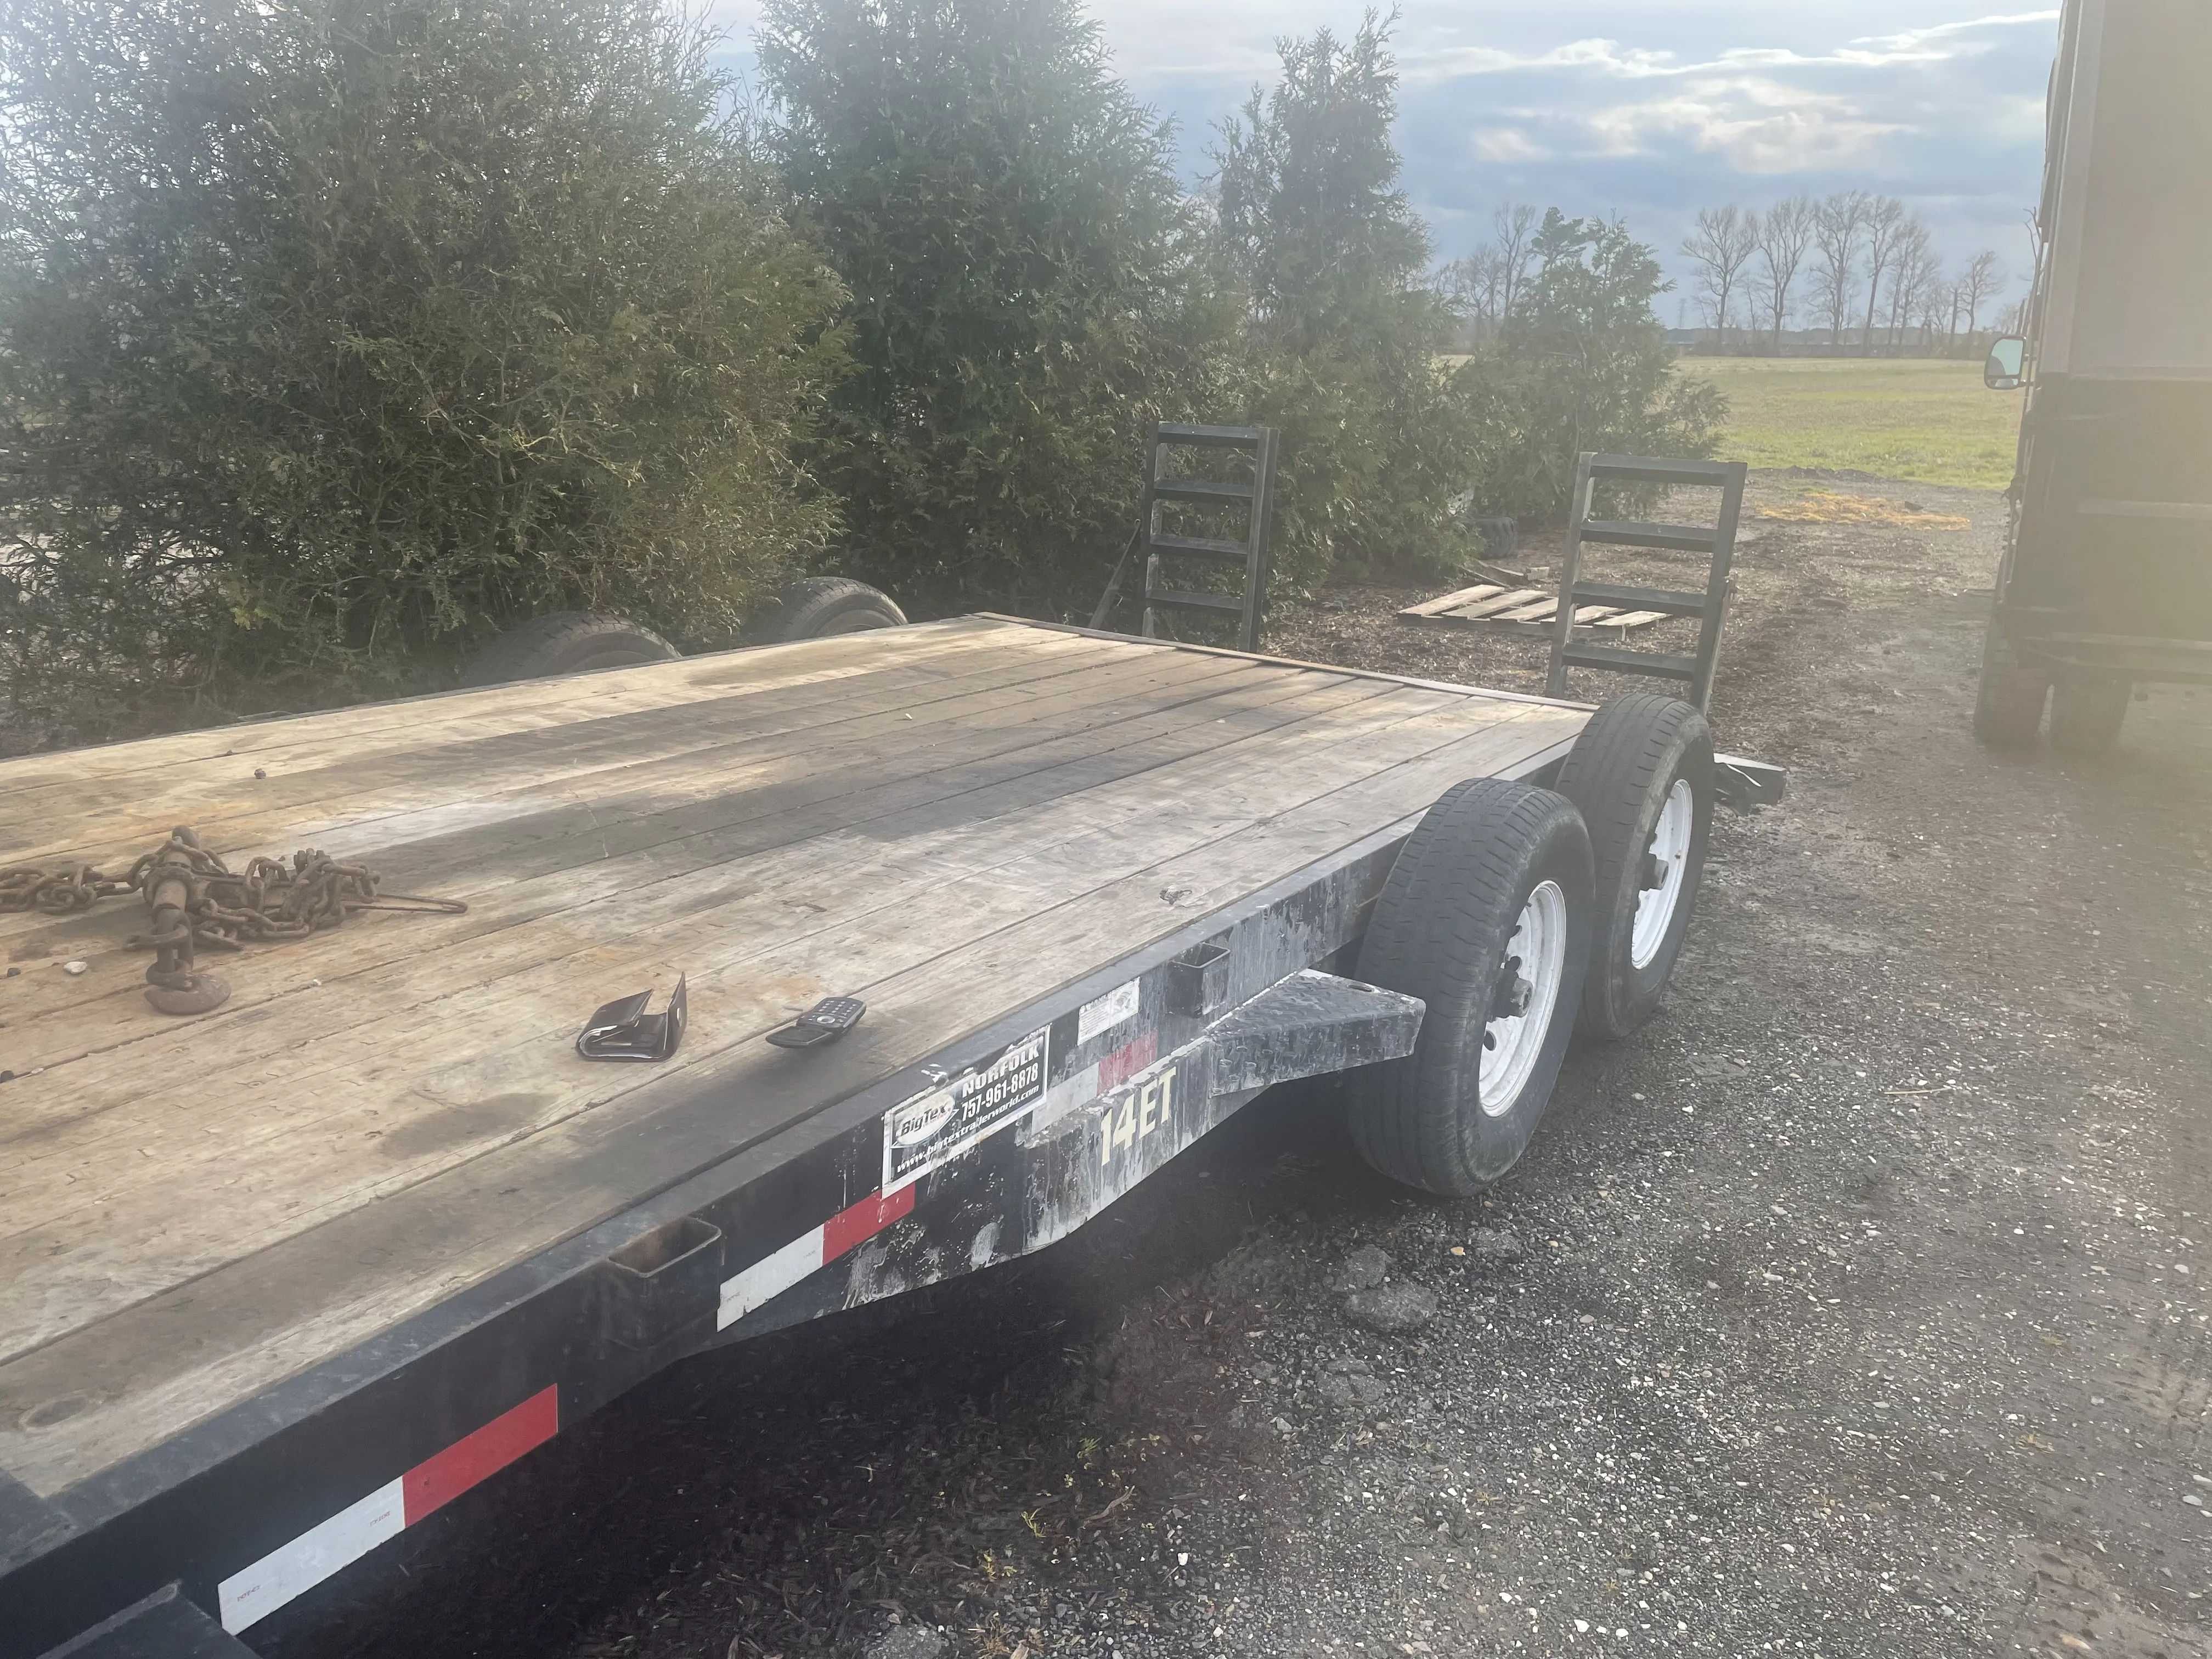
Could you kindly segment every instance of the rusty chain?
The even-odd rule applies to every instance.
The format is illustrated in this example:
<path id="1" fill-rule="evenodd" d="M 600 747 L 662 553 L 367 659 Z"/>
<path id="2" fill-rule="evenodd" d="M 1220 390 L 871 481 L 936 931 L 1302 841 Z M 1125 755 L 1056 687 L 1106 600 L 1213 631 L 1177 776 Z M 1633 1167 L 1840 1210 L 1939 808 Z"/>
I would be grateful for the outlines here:
<path id="1" fill-rule="evenodd" d="M 149 929 L 128 942 L 157 952 L 146 976 L 156 989 L 186 994 L 212 978 L 195 969 L 197 947 L 238 951 L 250 943 L 295 939 L 338 925 L 356 911 L 373 909 L 461 915 L 468 908 L 464 902 L 379 892 L 377 873 L 364 866 L 340 863 L 319 849 L 299 850 L 289 862 L 256 855 L 238 872 L 205 848 L 191 829 L 179 826 L 163 846 L 137 859 L 125 875 L 108 875 L 84 864 L 52 871 L 24 866 L 0 868 L 0 911 L 39 911 L 57 916 L 87 910 L 102 898 L 141 892 L 150 911 Z"/>
<path id="2" fill-rule="evenodd" d="M 137 890 L 139 869 L 125 877 L 106 876 L 87 865 L 56 872 L 22 867 L 0 869 L 0 911 L 39 911 L 58 915 L 90 908 L 98 899 Z"/>

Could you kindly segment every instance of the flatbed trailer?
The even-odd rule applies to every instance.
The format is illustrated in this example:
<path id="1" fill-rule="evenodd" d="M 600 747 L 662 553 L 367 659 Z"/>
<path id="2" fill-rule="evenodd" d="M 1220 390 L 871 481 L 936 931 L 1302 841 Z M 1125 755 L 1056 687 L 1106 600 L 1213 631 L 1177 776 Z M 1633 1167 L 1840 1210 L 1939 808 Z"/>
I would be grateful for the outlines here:
<path id="1" fill-rule="evenodd" d="M 1585 706 L 983 616 L 321 714 L 0 763 L 0 847 L 15 863 L 119 867 L 184 823 L 226 855 L 315 847 L 376 867 L 388 888 L 466 900 L 465 915 L 361 914 L 337 929 L 219 959 L 229 1002 L 183 1020 L 148 1006 L 139 906 L 119 900 L 71 915 L 0 914 L 0 1655 L 246 1653 L 237 1634 L 674 1359 L 1033 1250 L 1066 1234 L 1275 1081 L 1405 1060 L 1423 1025 L 1421 999 L 1341 978 L 1414 826 L 1461 780 L 1553 781 L 1593 715 Z M 591 1064 L 574 1038 L 597 1004 L 687 984 L 689 1033 L 665 1064 Z M 839 1042 L 792 1050 L 761 1040 L 825 996 L 864 998 L 866 1015 Z M 1771 775 L 1723 763 L 1721 793 L 1772 789 Z"/>

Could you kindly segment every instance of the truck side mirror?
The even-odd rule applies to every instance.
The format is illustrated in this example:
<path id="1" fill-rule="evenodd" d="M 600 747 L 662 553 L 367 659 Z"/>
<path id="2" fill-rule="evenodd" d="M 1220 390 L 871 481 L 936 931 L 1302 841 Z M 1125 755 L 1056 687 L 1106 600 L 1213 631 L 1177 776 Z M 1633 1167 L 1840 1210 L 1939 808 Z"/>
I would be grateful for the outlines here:
<path id="1" fill-rule="evenodd" d="M 2023 381 L 2026 342 L 2019 337 L 2002 337 L 1993 342 L 1984 365 L 1984 383 L 1987 387 L 1996 390 L 2019 389 Z"/>

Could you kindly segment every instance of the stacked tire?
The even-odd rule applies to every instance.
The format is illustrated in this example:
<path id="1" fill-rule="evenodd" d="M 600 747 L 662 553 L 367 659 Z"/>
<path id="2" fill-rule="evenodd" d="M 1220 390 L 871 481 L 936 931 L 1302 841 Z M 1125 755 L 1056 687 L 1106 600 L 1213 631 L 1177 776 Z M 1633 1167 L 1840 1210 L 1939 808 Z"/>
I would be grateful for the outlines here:
<path id="1" fill-rule="evenodd" d="M 659 634 L 629 620 L 605 613 L 572 611 L 537 617 L 497 637 L 471 660 L 459 682 L 464 689 L 675 659 L 681 653 Z M 890 597 L 865 584 L 838 578 L 805 578 L 787 585 L 752 629 L 755 643 L 787 642 L 906 624 L 907 617 Z"/>
<path id="2" fill-rule="evenodd" d="M 782 642 L 842 635 L 906 624 L 904 611 L 886 594 L 866 584 L 838 577 L 813 577 L 793 581 L 781 591 L 773 607 L 758 620 L 751 632 L 760 642 Z"/>
<path id="3" fill-rule="evenodd" d="M 673 659 L 680 654 L 671 643 L 654 632 L 620 617 L 599 612 L 562 612 L 535 618 L 498 636 L 470 662 L 459 684 L 467 689 L 534 678 L 568 675 Z"/>

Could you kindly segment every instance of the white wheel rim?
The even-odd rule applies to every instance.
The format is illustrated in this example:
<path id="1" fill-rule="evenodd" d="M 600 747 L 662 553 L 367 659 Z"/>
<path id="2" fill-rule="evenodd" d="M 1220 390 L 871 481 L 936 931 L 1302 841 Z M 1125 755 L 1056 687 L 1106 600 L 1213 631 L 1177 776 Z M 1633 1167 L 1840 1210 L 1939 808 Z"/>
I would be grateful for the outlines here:
<path id="1" fill-rule="evenodd" d="M 1479 1069 L 1479 1102 L 1484 1114 L 1495 1117 L 1507 1112 L 1522 1093 L 1546 1045 L 1563 979 L 1567 941 L 1567 914 L 1564 891 L 1555 881 L 1545 880 L 1534 889 L 1524 904 L 1507 947 L 1498 1006 L 1520 1006 L 1522 1012 L 1496 1012 L 1486 1024 Z"/>
<path id="2" fill-rule="evenodd" d="M 1682 891 L 1694 824 L 1694 797 L 1688 780 L 1678 778 L 1671 787 L 1646 849 L 1646 858 L 1636 872 L 1641 888 L 1631 935 L 1631 959 L 1637 969 L 1646 968 L 1656 957 L 1673 925 Z M 1650 880 L 1656 872 L 1656 885 Z"/>

